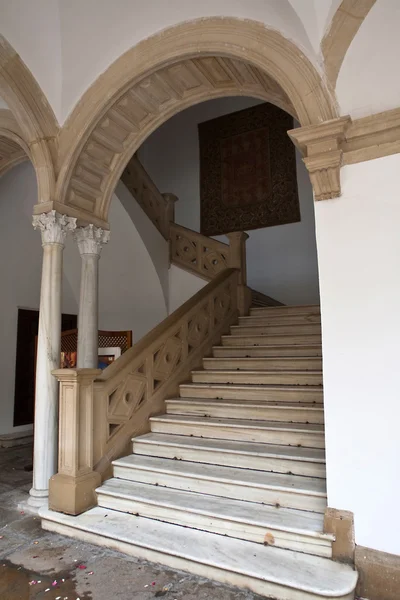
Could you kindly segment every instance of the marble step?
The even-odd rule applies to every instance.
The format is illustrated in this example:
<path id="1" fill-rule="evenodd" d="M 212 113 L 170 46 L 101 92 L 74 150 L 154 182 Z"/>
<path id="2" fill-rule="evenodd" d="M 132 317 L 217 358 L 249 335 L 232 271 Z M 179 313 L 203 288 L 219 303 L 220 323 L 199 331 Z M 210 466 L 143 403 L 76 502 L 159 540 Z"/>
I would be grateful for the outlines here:
<path id="1" fill-rule="evenodd" d="M 324 513 L 327 505 L 326 492 L 326 483 L 324 479 L 298 476 L 207 464 L 151 457 L 133 454 L 113 461 L 113 473 L 116 478 L 168 488 L 184 490 L 216 496 L 289 508 Z"/>
<path id="2" fill-rule="evenodd" d="M 357 582 L 357 574 L 352 568 L 329 559 L 258 544 L 144 518 L 140 518 L 120 512 L 97 507 L 75 517 L 41 508 L 40 513 L 43 529 L 109 548 L 174 569 L 182 570 L 227 584 L 244 588 L 265 597 L 273 597 L 278 600 L 354 600 L 354 592 Z"/>
<path id="3" fill-rule="evenodd" d="M 325 448 L 324 427 L 319 424 L 282 423 L 275 421 L 256 421 L 240 419 L 214 418 L 179 415 L 162 415 L 149 418 L 151 432 L 219 439 L 255 442 L 269 444 L 292 445 L 314 448 Z"/>
<path id="4" fill-rule="evenodd" d="M 256 325 L 262 325 L 291 324 L 295 325 L 299 324 L 316 323 L 321 324 L 321 318 L 320 314 L 315 314 L 311 312 L 309 313 L 299 314 L 273 315 L 245 316 L 239 317 L 239 325 L 247 326 Z"/>
<path id="5" fill-rule="evenodd" d="M 205 438 L 168 434 L 149 433 L 133 438 L 133 452 L 136 454 L 194 462 L 207 463 L 217 465 L 298 475 L 322 478 L 326 478 L 325 451 L 321 449 L 277 445 Z"/>
<path id="6" fill-rule="evenodd" d="M 250 316 L 278 316 L 289 315 L 312 314 L 316 314 L 320 315 L 320 305 L 299 305 L 297 306 L 286 306 L 264 307 L 255 307 L 250 309 Z"/>
<path id="7" fill-rule="evenodd" d="M 180 397 L 186 397 L 226 399 L 241 399 L 289 402 L 293 403 L 298 402 L 323 403 L 323 390 L 322 386 L 284 386 L 262 385 L 226 385 L 202 383 L 188 383 L 179 385 Z"/>
<path id="8" fill-rule="evenodd" d="M 223 335 L 221 338 L 221 342 L 223 346 L 254 346 L 281 345 L 285 346 L 290 345 L 295 345 L 322 344 L 322 339 L 321 334 L 294 334 L 290 334 L 248 335 Z"/>
<path id="9" fill-rule="evenodd" d="M 265 371 L 215 370 L 203 370 L 199 371 L 192 371 L 191 376 L 193 383 L 207 383 L 230 384 L 246 384 L 250 385 L 255 384 L 288 385 L 305 385 L 318 386 L 322 385 L 322 371 L 289 371 L 275 370 Z"/>
<path id="10" fill-rule="evenodd" d="M 318 357 L 289 357 L 269 358 L 263 357 L 259 358 L 242 357 L 214 358 L 203 358 L 203 368 L 206 370 L 238 370 L 253 371 L 260 370 L 264 371 L 269 370 L 295 371 L 308 370 L 322 371 L 322 358 Z"/>
<path id="11" fill-rule="evenodd" d="M 215 358 L 242 357 L 254 358 L 259 357 L 269 357 L 274 358 L 285 357 L 289 358 L 306 357 L 322 357 L 322 345 L 319 343 L 312 345 L 270 345 L 248 346 L 244 345 L 238 346 L 217 346 L 213 347 L 213 355 Z"/>
<path id="12" fill-rule="evenodd" d="M 166 414 L 195 415 L 205 417 L 228 417 L 232 419 L 264 420 L 271 421 L 291 422 L 302 423 L 318 423 L 323 424 L 324 420 L 324 411 L 322 405 L 311 405 L 308 403 L 282 403 L 261 401 L 237 400 L 209 399 L 183 398 L 166 399 Z"/>
<path id="13" fill-rule="evenodd" d="M 139 516 L 250 541 L 261 544 L 269 544 L 277 548 L 283 548 L 325 557 L 332 557 L 332 542 L 335 536 L 323 533 L 323 514 L 274 507 L 180 490 L 165 488 L 113 478 L 108 480 L 96 490 L 99 507 L 115 510 Z"/>
<path id="14" fill-rule="evenodd" d="M 311 323 L 309 324 L 279 324 L 263 325 L 259 324 L 255 325 L 234 325 L 230 327 L 230 333 L 233 335 L 245 336 L 260 335 L 272 336 L 281 334 L 288 335 L 288 334 L 296 336 L 306 334 L 321 334 L 321 323 Z"/>

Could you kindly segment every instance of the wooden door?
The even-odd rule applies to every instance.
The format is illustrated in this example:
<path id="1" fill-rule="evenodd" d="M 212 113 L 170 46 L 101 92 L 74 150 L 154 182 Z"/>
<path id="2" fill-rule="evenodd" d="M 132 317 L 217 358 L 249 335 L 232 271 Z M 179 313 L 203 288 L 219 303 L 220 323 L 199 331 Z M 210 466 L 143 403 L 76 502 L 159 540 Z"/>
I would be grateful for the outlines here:
<path id="1" fill-rule="evenodd" d="M 33 423 L 34 413 L 35 381 L 35 349 L 36 344 L 35 339 L 38 334 L 39 315 L 39 311 L 23 309 L 18 309 L 17 342 L 15 377 L 14 414 L 13 425 L 16 426 L 24 425 Z M 77 315 L 62 314 L 62 332 L 77 327 Z"/>

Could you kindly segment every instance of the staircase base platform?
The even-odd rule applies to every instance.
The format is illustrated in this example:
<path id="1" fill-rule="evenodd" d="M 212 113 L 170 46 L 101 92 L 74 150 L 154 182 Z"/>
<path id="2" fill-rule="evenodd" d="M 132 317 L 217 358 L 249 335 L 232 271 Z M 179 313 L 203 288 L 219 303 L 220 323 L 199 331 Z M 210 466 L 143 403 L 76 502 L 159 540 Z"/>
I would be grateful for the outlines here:
<path id="1" fill-rule="evenodd" d="M 120 512 L 96 507 L 76 517 L 70 516 L 44 509 L 39 512 L 44 529 L 123 552 L 141 559 L 162 564 L 171 568 L 185 571 L 230 585 L 248 589 L 258 594 L 282 600 L 353 600 L 358 575 L 351 567 L 322 558 L 266 546 L 256 545 L 251 542 L 229 538 L 219 535 L 130 515 Z"/>

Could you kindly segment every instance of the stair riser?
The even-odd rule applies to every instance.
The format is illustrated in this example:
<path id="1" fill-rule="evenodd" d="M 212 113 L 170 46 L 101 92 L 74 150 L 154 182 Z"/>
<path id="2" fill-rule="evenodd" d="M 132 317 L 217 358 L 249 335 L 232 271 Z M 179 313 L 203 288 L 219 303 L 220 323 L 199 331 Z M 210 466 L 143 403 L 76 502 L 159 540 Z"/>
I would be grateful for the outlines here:
<path id="1" fill-rule="evenodd" d="M 282 600 L 316 600 L 323 597 L 314 594 L 291 588 L 259 579 L 198 562 L 134 544 L 134 539 L 131 544 L 94 533 L 89 532 L 70 526 L 65 525 L 48 520 L 42 518 L 42 527 L 46 530 L 121 552 L 151 562 L 164 565 L 169 568 L 185 571 L 198 576 L 212 579 L 221 583 L 243 588 L 265 597 L 272 597 Z M 334 600 L 354 600 L 354 592 L 336 597 Z"/>
<path id="2" fill-rule="evenodd" d="M 250 455 L 226 452 L 210 451 L 205 449 L 197 448 L 193 449 L 167 445 L 143 443 L 139 441 L 133 441 L 133 452 L 137 454 L 162 458 L 182 460 L 203 463 L 241 468 L 275 472 L 280 473 L 322 478 L 326 478 L 326 468 L 324 463 L 316 463 L 298 460 L 293 460 L 263 456 L 261 457 Z"/>
<path id="3" fill-rule="evenodd" d="M 307 390 L 285 389 L 270 389 L 266 388 L 262 389 L 253 389 L 249 387 L 238 389 L 231 388 L 228 386 L 222 386 L 196 387 L 196 385 L 182 384 L 180 387 L 180 396 L 190 398 L 210 398 L 233 399 L 258 400 L 288 402 L 294 403 L 299 402 L 306 402 L 322 404 L 323 400 L 323 394 L 322 389 L 314 389 L 311 387 Z"/>
<path id="4" fill-rule="evenodd" d="M 273 541 L 270 545 L 277 547 L 329 558 L 332 556 L 332 547 L 330 542 L 313 537 L 301 535 L 276 529 L 268 528 L 247 523 L 231 521 L 213 515 L 209 516 L 183 510 L 179 510 L 179 507 L 172 507 L 150 504 L 138 499 L 128 499 L 98 493 L 98 505 L 106 509 L 123 512 L 191 528 L 263 544 L 265 539 Z"/>
<path id="5" fill-rule="evenodd" d="M 275 407 L 257 407 L 216 405 L 211 403 L 205 404 L 196 404 L 191 401 L 184 403 L 176 403 L 167 401 L 167 414 L 191 415 L 224 418 L 228 417 L 232 419 L 247 419 L 288 422 L 324 424 L 324 414 L 322 409 L 295 408 Z"/>
<path id="6" fill-rule="evenodd" d="M 265 336 L 285 334 L 299 335 L 308 334 L 321 334 L 321 324 L 311 324 L 295 325 L 287 324 L 289 325 L 249 326 L 231 326 L 230 330 L 232 335 L 265 335 Z"/>
<path id="7" fill-rule="evenodd" d="M 261 372 L 257 373 L 245 371 L 232 371 L 228 373 L 220 373 L 210 370 L 205 371 L 192 372 L 192 379 L 193 383 L 208 383 L 231 384 L 252 384 L 289 385 L 322 385 L 322 373 L 300 372 L 296 372 L 292 373 L 283 371 L 279 373 Z"/>
<path id="8" fill-rule="evenodd" d="M 321 345 L 311 346 L 304 346 L 298 345 L 286 346 L 283 345 L 279 346 L 252 346 L 248 347 L 238 346 L 237 347 L 223 346 L 213 347 L 213 356 L 216 358 L 241 357 L 249 357 L 253 358 L 262 357 L 266 358 L 270 357 L 274 358 L 285 357 L 322 357 L 322 349 Z"/>
<path id="9" fill-rule="evenodd" d="M 244 427 L 222 426 L 223 425 L 214 426 L 205 424 L 186 424 L 181 422 L 177 423 L 164 421 L 150 420 L 151 432 L 181 435 L 188 435 L 196 437 L 201 437 L 213 439 L 221 439 L 283 445 L 301 446 L 315 448 L 324 448 L 324 435 L 319 433 L 308 433 L 267 429 L 252 429 Z"/>
<path id="10" fill-rule="evenodd" d="M 304 315 L 258 316 L 251 316 L 239 317 L 239 325 L 247 326 L 288 325 L 298 325 L 314 323 L 321 325 L 321 319 L 320 315 L 304 314 Z"/>
<path id="11" fill-rule="evenodd" d="M 305 305 L 303 306 L 290 306 L 268 307 L 256 307 L 250 309 L 250 316 L 267 316 L 298 315 L 311 314 L 316 315 L 320 315 L 320 307 L 311 305 Z"/>
<path id="12" fill-rule="evenodd" d="M 222 345 L 231 346 L 254 346 L 277 345 L 284 345 L 286 346 L 291 344 L 295 345 L 312 344 L 321 344 L 321 335 L 313 334 L 285 335 L 252 335 L 248 336 L 244 335 L 226 336 L 222 336 Z"/>
<path id="13" fill-rule="evenodd" d="M 241 359 L 233 358 L 209 358 L 203 359 L 203 368 L 206 370 L 232 370 L 237 369 L 246 371 L 249 370 L 280 370 L 284 371 L 291 370 L 318 370 L 322 371 L 322 358 L 312 358 L 308 357 L 306 358 L 247 358 Z"/>
<path id="14" fill-rule="evenodd" d="M 201 493 L 206 492 L 211 495 L 274 505 L 278 504 L 283 507 L 304 510 L 321 513 L 325 511 L 327 505 L 325 497 L 301 494 L 295 492 L 242 485 L 235 483 L 207 480 L 192 476 L 186 477 L 175 474 L 123 467 L 114 465 L 114 477 L 148 484 Z"/>

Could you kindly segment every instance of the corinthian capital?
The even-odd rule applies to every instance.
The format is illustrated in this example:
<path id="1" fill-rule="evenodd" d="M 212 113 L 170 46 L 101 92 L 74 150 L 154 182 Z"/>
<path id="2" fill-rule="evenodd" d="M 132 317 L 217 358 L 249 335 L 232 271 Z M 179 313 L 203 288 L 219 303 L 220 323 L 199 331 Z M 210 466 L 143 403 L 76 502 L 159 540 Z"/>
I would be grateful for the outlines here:
<path id="1" fill-rule="evenodd" d="M 35 230 L 40 229 L 42 240 L 42 245 L 53 244 L 57 244 L 64 245 L 67 232 L 72 231 L 76 228 L 76 218 L 66 216 L 60 214 L 54 210 L 38 215 L 34 215 L 32 223 Z"/>
<path id="2" fill-rule="evenodd" d="M 78 227 L 74 233 L 74 237 L 78 245 L 79 251 L 81 255 L 90 254 L 99 256 L 103 245 L 104 244 L 108 243 L 110 236 L 110 232 L 91 224 L 85 227 Z"/>

